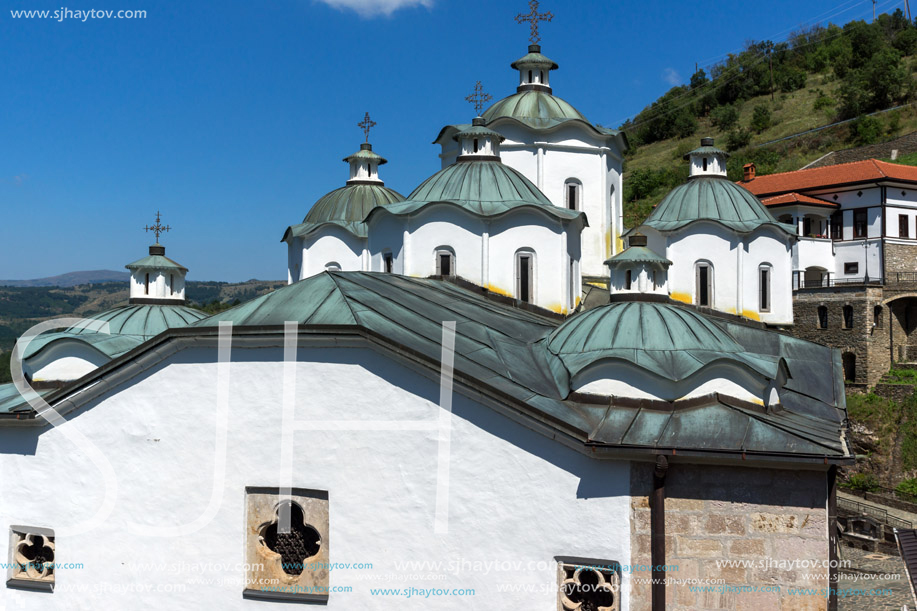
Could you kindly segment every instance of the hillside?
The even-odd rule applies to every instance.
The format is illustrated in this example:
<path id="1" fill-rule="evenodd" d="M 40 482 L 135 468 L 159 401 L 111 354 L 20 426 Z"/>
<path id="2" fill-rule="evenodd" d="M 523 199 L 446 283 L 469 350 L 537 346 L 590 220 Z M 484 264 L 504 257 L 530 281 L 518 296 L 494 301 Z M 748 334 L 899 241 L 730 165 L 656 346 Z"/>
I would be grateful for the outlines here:
<path id="1" fill-rule="evenodd" d="M 0 286 L 17 287 L 73 287 L 79 285 L 113 282 L 126 282 L 130 276 L 129 272 L 108 270 L 94 270 L 90 271 L 80 271 L 44 278 L 24 280 L 0 280 Z"/>
<path id="2" fill-rule="evenodd" d="M 90 316 L 128 302 L 128 288 L 125 282 L 78 285 L 71 287 L 18 287 L 0 286 L 0 383 L 9 382 L 9 364 L 10 352 L 17 338 L 37 323 L 51 318 Z M 209 313 L 215 313 L 285 286 L 287 282 L 250 280 L 242 283 L 208 282 L 188 281 L 186 289 L 190 305 Z"/>
<path id="3" fill-rule="evenodd" d="M 740 180 L 744 163 L 755 161 L 759 175 L 798 169 L 831 151 L 887 140 L 917 129 L 917 111 L 911 103 L 917 96 L 917 27 L 898 12 L 882 15 L 872 25 L 858 20 L 839 27 L 815 28 L 792 35 L 788 41 L 750 43 L 745 50 L 710 68 L 710 77 L 700 69 L 686 86 L 675 87 L 622 126 L 632 145 L 625 162 L 624 189 L 626 227 L 638 225 L 672 188 L 687 180 L 687 165 L 681 156 L 697 146 L 700 136 L 713 136 L 718 145 L 731 153 L 728 168 L 730 179 Z M 773 80 L 768 64 L 773 63 Z"/>

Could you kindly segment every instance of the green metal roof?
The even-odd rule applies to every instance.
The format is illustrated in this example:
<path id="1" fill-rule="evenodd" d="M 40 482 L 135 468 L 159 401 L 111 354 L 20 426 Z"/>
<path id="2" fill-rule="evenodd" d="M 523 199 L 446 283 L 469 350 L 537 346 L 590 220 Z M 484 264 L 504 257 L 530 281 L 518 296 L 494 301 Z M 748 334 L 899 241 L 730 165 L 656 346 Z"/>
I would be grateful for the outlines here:
<path id="1" fill-rule="evenodd" d="M 112 388 L 154 366 L 181 345 L 194 345 L 199 335 L 213 338 L 220 321 L 229 321 L 247 335 L 264 334 L 282 341 L 285 321 L 299 321 L 302 333 L 334 337 L 367 337 L 380 348 L 439 372 L 443 321 L 456 322 L 455 380 L 458 388 L 468 388 L 510 405 L 515 418 L 534 419 L 549 435 L 570 437 L 596 450 L 659 451 L 710 451 L 747 455 L 750 460 L 758 453 L 822 462 L 823 457 L 851 460 L 844 439 L 845 421 L 842 375 L 838 351 L 762 329 L 736 328 L 697 313 L 664 312 L 670 324 L 697 330 L 698 338 L 678 340 L 678 345 L 716 345 L 729 359 L 748 351 L 772 366 L 784 359 L 791 376 L 781 396 L 785 409 L 769 410 L 713 395 L 687 405 L 624 403 L 611 398 L 588 402 L 571 393 L 567 361 L 577 347 L 561 343 L 562 357 L 545 348 L 546 340 L 560 334 L 581 336 L 587 329 L 571 330 L 575 320 L 585 320 L 589 312 L 574 315 L 558 329 L 558 322 L 485 297 L 481 292 L 443 281 L 369 272 L 324 272 L 149 342 L 148 348 L 103 366 L 92 378 L 52 392 L 47 401 L 63 410 L 94 400 L 93 388 Z M 634 338 L 635 329 L 599 320 L 592 337 L 582 345 L 593 347 L 615 340 L 610 349 L 628 345 L 634 358 L 652 368 L 666 367 L 658 354 L 656 361 L 636 358 L 637 350 L 649 351 Z M 663 351 L 676 345 L 660 333 L 650 343 Z M 97 385 L 94 381 L 111 376 L 112 385 Z M 673 310 L 690 311 L 687 306 L 670 305 Z"/>
<path id="2" fill-rule="evenodd" d="M 535 90 L 529 90 L 516 93 L 495 103 L 486 110 L 482 116 L 488 124 L 499 118 L 509 117 L 517 120 L 533 128 L 548 128 L 570 120 L 578 120 L 591 125 L 584 115 L 567 102 L 547 92 Z"/>
<path id="3" fill-rule="evenodd" d="M 673 189 L 652 212 L 643 224 L 659 231 L 674 231 L 698 221 L 710 221 L 718 223 L 740 233 L 749 233 L 764 225 L 772 226 L 790 235 L 796 235 L 796 228 L 790 225 L 779 223 L 761 202 L 747 190 L 723 177 L 698 176 L 690 179 L 684 184 Z"/>
<path id="4" fill-rule="evenodd" d="M 125 266 L 128 270 L 133 270 L 145 268 L 162 269 L 176 269 L 186 273 L 187 269 L 176 262 L 163 255 L 149 255 Z"/>
<path id="5" fill-rule="evenodd" d="M 29 411 L 31 407 L 26 398 L 21 395 L 13 383 L 0 384 L 0 413 L 8 413 L 25 412 Z M 33 391 L 34 395 L 42 396 L 50 394 L 51 390 L 46 389 L 41 389 L 43 390 Z"/>
<path id="6" fill-rule="evenodd" d="M 360 150 L 343 159 L 343 161 L 348 162 L 355 160 L 372 160 L 377 161 L 379 165 L 387 163 L 386 159 L 372 151 L 371 145 L 364 143 Z"/>
<path id="7" fill-rule="evenodd" d="M 605 261 L 605 265 L 614 266 L 631 263 L 645 263 L 658 264 L 667 267 L 671 265 L 671 261 L 659 255 L 647 247 L 643 246 L 631 246 L 614 256 Z"/>
<path id="8" fill-rule="evenodd" d="M 563 220 L 585 219 L 585 215 L 581 212 L 555 206 L 548 199 L 535 185 L 516 170 L 498 161 L 471 160 L 458 162 L 436 173 L 415 189 L 405 201 L 389 205 L 378 209 L 394 215 L 411 214 L 429 205 L 440 203 L 452 204 L 480 217 L 498 216 L 519 208 L 529 208 Z"/>
<path id="9" fill-rule="evenodd" d="M 114 358 L 123 354 L 170 328 L 180 328 L 207 317 L 204 312 L 184 306 L 174 305 L 128 305 L 114 308 L 86 319 L 99 323 L 108 322 L 108 333 L 102 333 L 98 325 L 94 324 L 41 334 L 30 342 L 23 358 L 28 359 L 34 356 L 51 344 L 62 341 L 76 341 L 88 344 L 109 358 Z"/>
<path id="10" fill-rule="evenodd" d="M 664 303 L 634 301 L 613 303 L 593 309 L 570 319 L 553 332 L 546 344 L 547 349 L 561 359 L 571 374 L 575 375 L 596 362 L 607 359 L 626 361 L 662 377 L 675 381 L 685 379 L 715 361 L 729 360 L 755 371 L 769 379 L 776 379 L 778 360 L 747 354 L 742 346 L 709 319 L 695 310 Z"/>
<path id="11" fill-rule="evenodd" d="M 381 184 L 355 183 L 335 190 L 320 198 L 309 211 L 301 224 L 289 227 L 281 240 L 286 241 L 289 237 L 298 237 L 306 235 L 326 225 L 337 225 L 358 237 L 367 238 L 367 229 L 363 221 L 374 207 L 387 206 L 393 203 L 403 201 L 404 197 L 399 193 Z"/>
<path id="12" fill-rule="evenodd" d="M 529 67 L 542 68 L 546 68 L 550 70 L 554 70 L 558 68 L 558 65 L 552 60 L 540 53 L 540 46 L 536 52 L 530 48 L 529 53 L 512 63 L 511 66 L 514 69 L 520 69 Z"/>
<path id="13" fill-rule="evenodd" d="M 702 146 L 690 151 L 682 157 L 685 159 L 689 159 L 691 155 L 720 155 L 726 158 L 730 157 L 728 153 L 712 145 L 710 146 Z"/>
<path id="14" fill-rule="evenodd" d="M 477 138 L 498 138 L 498 142 L 502 142 L 506 139 L 499 133 L 482 125 L 474 125 L 458 132 L 453 138 L 456 140 L 479 137 Z"/>

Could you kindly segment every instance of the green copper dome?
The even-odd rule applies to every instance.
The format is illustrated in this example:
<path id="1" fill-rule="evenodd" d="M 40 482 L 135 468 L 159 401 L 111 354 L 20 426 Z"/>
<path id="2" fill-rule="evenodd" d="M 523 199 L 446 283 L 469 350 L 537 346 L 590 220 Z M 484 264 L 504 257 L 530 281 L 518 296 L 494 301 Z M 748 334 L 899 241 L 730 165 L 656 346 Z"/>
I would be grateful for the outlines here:
<path id="1" fill-rule="evenodd" d="M 577 120 L 589 124 L 589 120 L 571 105 L 562 99 L 544 91 L 530 90 L 516 93 L 493 104 L 483 115 L 484 120 L 489 124 L 499 118 L 513 118 L 531 127 L 538 128 L 547 128 L 569 120 Z"/>
<path id="2" fill-rule="evenodd" d="M 690 309 L 666 303 L 631 301 L 614 303 L 590 310 L 570 318 L 550 335 L 546 343 L 548 351 L 560 358 L 573 376 L 599 360 L 614 359 L 625 361 L 671 380 L 680 380 L 686 378 L 715 361 L 732 360 L 772 379 L 776 376 L 778 361 L 749 353 L 722 328 L 700 313 Z"/>
<path id="3" fill-rule="evenodd" d="M 80 341 L 89 344 L 110 358 L 114 358 L 123 354 L 168 329 L 180 328 L 207 317 L 205 313 L 185 306 L 171 305 L 130 305 L 117 307 L 87 319 L 93 323 L 78 327 L 71 327 L 62 331 L 43 334 L 33 339 L 29 344 L 24 358 L 30 358 L 57 341 L 71 340 Z M 101 329 L 102 323 L 108 323 L 108 333 L 104 333 Z"/>
<path id="4" fill-rule="evenodd" d="M 363 221 L 374 208 L 405 200 L 401 194 L 380 184 L 354 183 L 330 192 L 316 202 L 306 216 L 301 224 L 288 228 L 282 240 L 306 235 L 325 225 L 333 224 L 341 227 L 358 237 L 367 237 L 367 230 Z"/>
<path id="5" fill-rule="evenodd" d="M 538 188 L 520 173 L 498 161 L 486 160 L 459 161 L 436 173 L 415 189 L 405 201 L 389 205 L 384 208 L 386 212 L 396 215 L 410 214 L 435 203 L 452 203 L 478 216 L 487 217 L 498 216 L 517 208 L 526 207 L 539 210 L 554 217 L 569 220 L 584 216 L 582 212 L 554 206 Z"/>
<path id="6" fill-rule="evenodd" d="M 760 201 L 749 191 L 723 177 L 705 176 L 697 176 L 672 190 L 645 221 L 644 225 L 663 231 L 674 231 L 695 222 L 706 220 L 718 223 L 740 233 L 749 233 L 764 225 L 770 225 L 790 235 L 796 235 L 795 227 L 778 222 Z"/>

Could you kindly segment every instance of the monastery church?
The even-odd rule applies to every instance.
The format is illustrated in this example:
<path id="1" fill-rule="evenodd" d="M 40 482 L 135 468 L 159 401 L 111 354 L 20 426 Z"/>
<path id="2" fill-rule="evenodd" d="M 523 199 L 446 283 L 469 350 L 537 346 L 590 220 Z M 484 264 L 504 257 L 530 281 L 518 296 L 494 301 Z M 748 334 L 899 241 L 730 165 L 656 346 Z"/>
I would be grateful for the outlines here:
<path id="1" fill-rule="evenodd" d="M 691 177 L 669 194 L 642 225 L 625 231 L 622 221 L 622 160 L 628 144 L 624 133 L 597 126 L 553 92 L 550 82 L 559 65 L 541 53 L 538 24 L 551 18 L 535 2 L 519 20 L 532 26 L 531 46 L 512 64 L 515 92 L 491 105 L 478 87 L 475 117 L 445 125 L 435 137 L 443 167 L 405 196 L 384 184 L 385 159 L 369 142 L 370 115 L 363 144 L 345 160 L 350 177 L 283 232 L 289 285 L 211 317 L 186 305 L 185 267 L 166 255 L 158 216 L 148 255 L 130 264 L 130 302 L 86 320 L 47 324 L 20 338 L 13 363 L 15 383 L 0 387 L 0 527 L 8 530 L 7 579 L 0 601 L 12 609 L 271 609 L 292 601 L 338 609 L 511 609 L 578 610 L 835 609 L 836 597 L 790 595 L 790 587 L 835 587 L 836 571 L 817 577 L 802 571 L 717 566 L 717 560 L 836 560 L 835 480 L 838 466 L 853 464 L 838 351 L 779 332 L 792 323 L 792 255 L 797 229 L 777 221 L 754 194 L 726 178 L 726 155 L 708 138 L 687 155 Z M 699 591 L 650 578 L 770 589 Z"/>

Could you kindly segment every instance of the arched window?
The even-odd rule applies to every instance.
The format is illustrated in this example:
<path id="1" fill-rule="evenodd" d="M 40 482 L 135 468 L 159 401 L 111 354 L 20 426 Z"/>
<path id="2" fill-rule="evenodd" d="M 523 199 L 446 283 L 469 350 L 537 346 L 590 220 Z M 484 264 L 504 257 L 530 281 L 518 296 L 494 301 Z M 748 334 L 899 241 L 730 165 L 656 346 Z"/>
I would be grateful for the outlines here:
<path id="1" fill-rule="evenodd" d="M 170 288 L 170 295 L 174 295 L 174 274 L 170 274 L 170 280 L 169 284 Z"/>
<path id="2" fill-rule="evenodd" d="M 704 157 L 702 161 L 703 169 L 705 172 L 708 170 L 708 158 Z"/>
<path id="3" fill-rule="evenodd" d="M 528 82 L 531 83 L 532 83 L 533 79 L 533 74 L 532 70 L 529 70 L 528 73 Z"/>
<path id="4" fill-rule="evenodd" d="M 388 252 L 383 254 L 383 271 L 386 273 L 393 273 L 393 257 L 392 253 Z"/>
<path id="5" fill-rule="evenodd" d="M 823 305 L 817 308 L 817 322 L 818 328 L 823 329 L 828 329 L 828 308 Z"/>
<path id="6" fill-rule="evenodd" d="M 625 274 L 625 290 L 631 290 L 632 284 L 632 270 L 628 269 Z"/>
<path id="7" fill-rule="evenodd" d="M 565 184 L 564 190 L 566 202 L 566 207 L 571 210 L 581 210 L 581 199 L 582 185 L 579 180 L 571 178 L 566 181 Z"/>
<path id="8" fill-rule="evenodd" d="M 539 83 L 544 83 L 544 73 L 542 69 L 540 72 L 539 70 Z"/>
<path id="9" fill-rule="evenodd" d="M 435 251 L 436 267 L 436 275 L 441 276 L 456 276 L 455 263 L 455 255 L 453 249 L 446 247 L 441 247 Z"/>
<path id="10" fill-rule="evenodd" d="M 844 374 L 845 382 L 855 382 L 856 378 L 856 355 L 850 352 L 842 353 L 842 363 Z"/>
<path id="11" fill-rule="evenodd" d="M 713 307 L 714 273 L 713 266 L 708 262 L 698 262 L 696 265 L 696 286 L 695 301 L 696 305 L 708 307 Z"/>
<path id="12" fill-rule="evenodd" d="M 473 152 L 476 153 L 479 151 L 479 141 L 476 137 L 473 141 Z"/>
<path id="13" fill-rule="evenodd" d="M 843 328 L 848 329 L 853 329 L 853 307 L 849 305 L 845 305 L 843 308 Z"/>
<path id="14" fill-rule="evenodd" d="M 149 295 L 150 281 L 150 274 L 146 272 L 145 277 L 145 294 Z"/>
<path id="15" fill-rule="evenodd" d="M 535 258 L 534 252 L 530 250 L 521 250 L 516 253 L 515 260 L 516 292 L 516 298 L 521 301 L 528 303 L 534 302 Z"/>
<path id="16" fill-rule="evenodd" d="M 883 309 L 881 305 L 875 305 L 874 308 L 874 318 L 873 322 L 874 326 L 878 327 L 882 327 L 882 317 Z"/>
<path id="17" fill-rule="evenodd" d="M 331 262 L 326 263 L 325 268 L 326 271 L 341 271 L 341 267 L 339 263 L 333 261 Z"/>
<path id="18" fill-rule="evenodd" d="M 769 312 L 771 308 L 771 290 L 772 268 L 769 264 L 762 264 L 759 268 L 759 310 L 762 312 Z"/>

